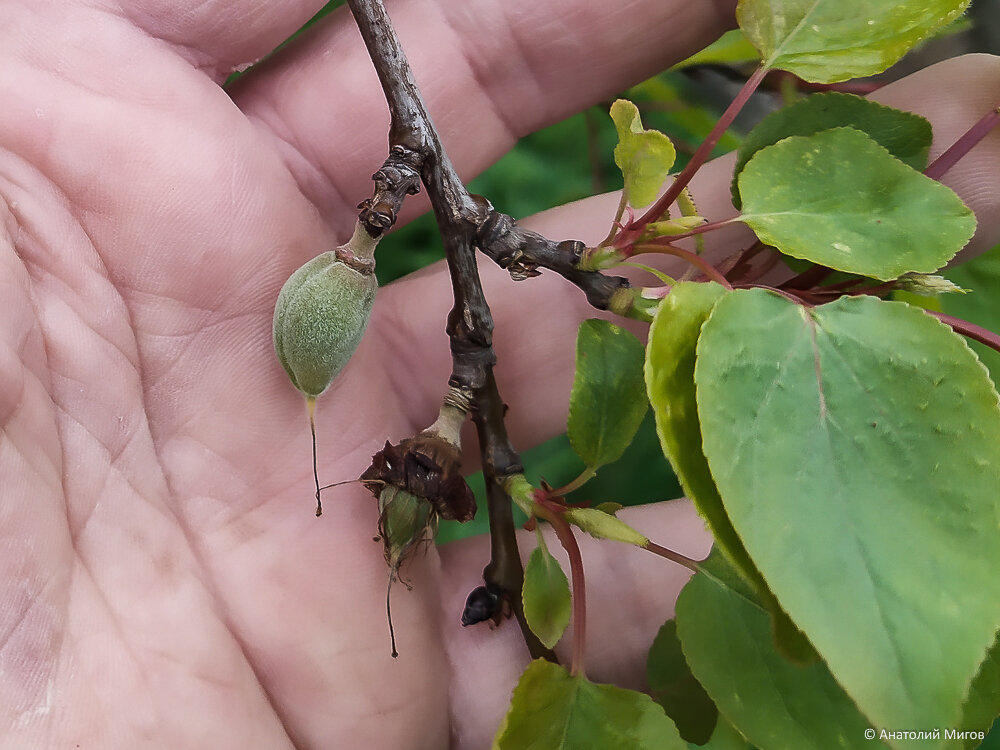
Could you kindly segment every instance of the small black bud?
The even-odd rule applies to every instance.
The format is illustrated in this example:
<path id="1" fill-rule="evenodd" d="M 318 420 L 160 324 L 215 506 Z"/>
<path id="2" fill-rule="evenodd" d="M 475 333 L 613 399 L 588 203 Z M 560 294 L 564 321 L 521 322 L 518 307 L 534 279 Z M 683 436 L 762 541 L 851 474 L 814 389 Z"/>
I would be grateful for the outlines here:
<path id="1" fill-rule="evenodd" d="M 473 625 L 488 620 L 496 620 L 499 614 L 501 605 L 499 593 L 484 586 L 479 586 L 472 591 L 467 598 L 461 621 L 463 626 Z"/>

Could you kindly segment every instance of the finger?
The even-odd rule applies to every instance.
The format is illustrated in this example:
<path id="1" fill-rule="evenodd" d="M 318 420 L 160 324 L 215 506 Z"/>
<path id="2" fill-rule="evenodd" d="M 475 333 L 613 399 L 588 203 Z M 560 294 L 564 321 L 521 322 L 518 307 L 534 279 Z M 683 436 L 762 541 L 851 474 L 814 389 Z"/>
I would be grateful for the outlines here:
<path id="1" fill-rule="evenodd" d="M 522 283 L 512 283 L 505 273 L 483 261 L 480 266 L 495 321 L 494 341 L 498 358 L 497 371 L 502 393 L 508 406 L 508 426 L 519 449 L 525 449 L 564 430 L 574 363 L 575 331 L 581 319 L 597 315 L 574 286 L 550 273 Z M 408 408 L 419 424 L 431 417 L 451 365 L 442 321 L 451 301 L 445 268 L 438 266 L 381 290 L 373 324 L 382 338 L 394 341 L 395 368 L 406 373 L 410 396 L 423 392 L 427 399 L 410 398 Z M 922 71 L 878 91 L 879 101 L 926 116 L 934 126 L 933 160 L 995 104 L 991 99 L 1000 88 L 1000 58 L 979 55 L 953 59 Z M 994 132 L 944 177 L 943 182 L 954 188 L 978 215 L 980 228 L 966 253 L 980 253 L 1000 241 L 1000 133 Z M 523 223 L 554 239 L 577 238 L 592 242 L 604 237 L 617 204 L 617 195 L 594 197 L 544 213 Z M 732 156 L 707 164 L 694 179 L 692 189 L 701 211 L 712 220 L 737 215 L 729 200 Z M 747 244 L 751 236 L 746 228 L 737 225 L 706 235 L 708 259 L 716 261 Z M 675 263 L 666 270 L 680 273 L 684 269 Z"/>
<path id="2" fill-rule="evenodd" d="M 645 657 L 659 627 L 673 615 L 674 602 L 691 572 L 641 549 L 577 534 L 585 569 L 587 597 L 587 632 L 586 669 L 588 677 L 595 682 L 610 682 L 634 689 L 645 689 Z M 467 594 L 481 583 L 480 569 L 488 554 L 486 538 L 478 538 L 441 547 L 443 580 L 441 592 L 443 638 L 453 672 L 450 693 L 452 717 L 452 744 L 457 750 L 488 747 L 510 703 L 511 690 L 530 659 L 515 621 L 505 621 L 495 631 L 485 624 L 463 628 L 459 622 Z M 619 516 L 660 543 L 698 560 L 704 558 L 710 549 L 710 539 L 692 506 L 685 500 L 644 507 L 623 509 Z M 573 624 L 556 650 L 563 664 L 568 664 Z M 555 538 L 547 535 L 547 545 L 568 572 L 567 558 Z M 522 532 L 521 547 L 525 561 L 535 543 L 532 533 Z"/>
<path id="3" fill-rule="evenodd" d="M 575 112 L 662 69 L 707 44 L 733 23 L 732 1 L 693 3 L 680 0 L 647 0 L 626 4 L 597 4 L 583 0 L 493 2 L 489 0 L 423 0 L 419 2 L 390 2 L 388 8 L 444 143 L 461 174 L 471 176 L 490 164 L 522 135 Z M 243 110 L 281 141 L 287 160 L 307 196 L 336 224 L 350 225 L 357 201 L 371 191 L 366 179 L 385 158 L 388 114 L 375 73 L 349 13 L 340 11 L 241 81 L 232 94 Z"/>
<path id="4" fill-rule="evenodd" d="M 151 37 L 169 45 L 183 58 L 219 83 L 234 71 L 245 67 L 265 56 L 309 20 L 323 5 L 322 0 L 285 0 L 263 3 L 252 0 L 179 0 L 134 0 L 118 4 L 115 9 L 125 19 Z"/>

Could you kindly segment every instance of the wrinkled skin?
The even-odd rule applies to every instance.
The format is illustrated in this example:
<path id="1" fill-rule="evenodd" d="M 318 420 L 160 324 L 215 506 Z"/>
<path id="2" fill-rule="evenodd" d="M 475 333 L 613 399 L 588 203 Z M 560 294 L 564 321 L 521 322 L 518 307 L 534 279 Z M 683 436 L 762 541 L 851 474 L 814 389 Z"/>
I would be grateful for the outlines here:
<path id="1" fill-rule="evenodd" d="M 271 349 L 270 322 L 277 290 L 296 266 L 348 237 L 369 176 L 385 157 L 387 116 L 374 75 L 348 15 L 341 12 L 247 78 L 228 96 L 218 86 L 229 70 L 263 55 L 310 16 L 321 2 L 3 0 L 0 4 L 0 644 L 0 748 L 289 748 L 481 748 L 488 745 L 526 655 L 515 626 L 460 628 L 461 607 L 488 556 L 479 541 L 430 553 L 406 571 L 414 591 L 395 591 L 394 612 L 401 656 L 390 659 L 383 600 L 387 570 L 373 535 L 377 516 L 371 495 L 352 485 L 327 494 L 323 518 L 313 516 L 307 420 L 301 397 L 290 385 Z M 638 0 L 625 8 L 587 0 L 423 1 L 390 6 L 445 142 L 463 175 L 471 176 L 501 154 L 518 136 L 600 100 L 706 44 L 730 23 L 731 8 L 676 0 Z M 444 327 L 450 287 L 440 266 L 380 291 L 369 334 L 319 407 L 321 471 L 327 481 L 356 477 L 385 440 L 404 438 L 432 421 L 450 369 Z M 484 282 L 497 319 L 498 370 L 516 444 L 524 448 L 559 431 L 565 417 L 575 326 L 589 312 L 577 290 L 549 275 L 516 286 L 490 268 Z M 644 552 L 584 541 L 591 595 L 589 674 L 640 686 L 644 652 L 684 580 L 683 572 Z M 949 62 L 880 92 L 880 99 L 930 115 L 937 125 L 936 154 L 989 108 L 1000 85 L 998 61 L 983 57 Z M 946 179 L 981 214 L 973 253 L 997 241 L 1000 147 L 995 136 Z M 675 502 L 627 516 L 655 539 L 697 556 L 707 551 L 706 534 L 688 505 Z M 546 214 L 532 226 L 553 236 L 599 240 L 618 200 L 612 195 Z M 704 214 L 728 216 L 725 164 L 715 164 L 694 185 Z"/>

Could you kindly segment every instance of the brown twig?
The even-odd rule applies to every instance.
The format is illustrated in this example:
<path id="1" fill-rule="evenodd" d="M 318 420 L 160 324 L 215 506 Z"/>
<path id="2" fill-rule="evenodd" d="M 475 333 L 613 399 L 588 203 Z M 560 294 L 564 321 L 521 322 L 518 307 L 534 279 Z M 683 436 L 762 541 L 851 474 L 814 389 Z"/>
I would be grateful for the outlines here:
<path id="1" fill-rule="evenodd" d="M 583 242 L 576 240 L 556 242 L 534 232 L 521 228 L 511 216 L 497 212 L 487 203 L 487 217 L 480 228 L 476 239 L 481 250 L 501 267 L 506 269 L 514 280 L 522 280 L 539 274 L 538 267 L 554 271 L 579 287 L 585 294 L 589 303 L 597 309 L 608 310 L 613 294 L 631 285 L 624 277 L 608 276 L 598 271 L 584 271 L 578 267 L 586 247 Z"/>
<path id="2" fill-rule="evenodd" d="M 422 152 L 397 144 L 390 149 L 390 153 L 382 167 L 372 176 L 375 186 L 373 197 L 363 201 L 357 206 L 360 210 L 359 220 L 371 237 L 379 237 L 395 223 L 399 211 L 406 196 L 418 193 L 420 188 L 420 174 L 424 159 Z"/>
<path id="3" fill-rule="evenodd" d="M 484 573 L 487 583 L 497 587 L 513 608 L 533 657 L 555 658 L 527 628 L 520 605 L 523 573 L 517 546 L 510 502 L 498 480 L 522 470 L 519 456 L 510 444 L 503 421 L 504 407 L 492 373 L 496 359 L 492 344 L 493 320 L 482 289 L 475 258 L 480 233 L 492 209 L 487 202 L 470 195 L 459 178 L 442 145 L 381 0 L 347 0 L 383 88 L 391 116 L 389 139 L 391 153 L 418 154 L 420 158 L 406 163 L 420 166 L 420 177 L 427 191 L 442 237 L 453 288 L 454 304 L 447 321 L 452 355 L 452 373 L 448 384 L 471 394 L 473 418 L 477 427 L 486 482 L 493 556 Z M 390 186 L 388 192 L 400 199 L 406 194 Z"/>

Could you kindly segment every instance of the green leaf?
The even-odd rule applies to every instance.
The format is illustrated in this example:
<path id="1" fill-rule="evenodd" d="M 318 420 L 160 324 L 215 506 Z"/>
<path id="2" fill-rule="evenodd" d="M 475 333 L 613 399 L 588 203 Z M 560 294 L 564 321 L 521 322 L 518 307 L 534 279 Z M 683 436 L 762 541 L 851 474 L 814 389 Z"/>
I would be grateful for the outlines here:
<path id="1" fill-rule="evenodd" d="M 522 595 L 525 618 L 532 631 L 546 647 L 551 649 L 561 638 L 569 622 L 571 610 L 571 595 L 568 580 L 559 563 L 548 550 L 540 535 L 539 544 L 532 552 L 525 568 Z"/>
<path id="2" fill-rule="evenodd" d="M 646 665 L 647 681 L 654 700 L 661 705 L 667 714 L 675 723 L 681 736 L 690 743 L 704 744 L 710 739 L 717 724 L 718 710 L 703 688 L 692 673 L 685 659 L 676 631 L 676 621 L 668 620 L 661 627 L 650 650 Z"/>
<path id="3" fill-rule="evenodd" d="M 636 208 L 645 207 L 654 201 L 676 158 L 674 146 L 666 135 L 656 130 L 644 130 L 636 104 L 619 98 L 611 105 L 610 114 L 618 134 L 619 141 L 614 151 L 615 162 L 622 172 L 629 203 Z"/>
<path id="4" fill-rule="evenodd" d="M 892 108 L 858 96 L 836 92 L 827 92 L 806 97 L 765 117 L 746 137 L 739 149 L 732 186 L 734 204 L 738 209 L 741 205 L 737 182 L 737 178 L 751 157 L 760 150 L 790 136 L 805 136 L 836 127 L 849 126 L 868 134 L 872 139 L 904 163 L 918 171 L 926 169 L 933 131 L 928 120 L 918 115 Z"/>
<path id="5" fill-rule="evenodd" d="M 677 70 L 698 65 L 733 65 L 759 61 L 760 57 L 756 48 L 749 42 L 740 29 L 730 29 L 709 46 L 673 66 Z"/>
<path id="6" fill-rule="evenodd" d="M 604 320 L 592 319 L 582 322 L 578 332 L 576 355 L 576 370 L 571 394 L 567 430 L 572 447 L 590 469 L 596 469 L 619 458 L 632 440 L 648 408 L 642 374 L 644 348 L 637 338 L 626 330 Z"/>
<path id="7" fill-rule="evenodd" d="M 929 273 L 941 267 L 969 241 L 976 227 L 975 217 L 952 190 L 898 161 L 862 132 L 849 128 L 835 128 L 808 136 L 792 136 L 754 154 L 738 178 L 739 191 L 743 201 L 743 219 L 764 243 L 777 247 L 782 253 L 848 272 L 888 280 L 910 271 Z"/>
<path id="8" fill-rule="evenodd" d="M 674 469 L 687 497 L 691 499 L 724 553 L 748 579 L 761 580 L 728 516 L 701 448 L 701 429 L 697 411 L 694 379 L 696 346 L 703 325 L 715 305 L 727 292 L 716 283 L 681 282 L 674 285 L 659 307 L 649 333 L 644 370 L 649 401 L 652 407 L 662 448 Z"/>
<path id="9" fill-rule="evenodd" d="M 563 518 L 594 537 L 612 540 L 643 547 L 649 544 L 649 539 L 614 516 L 595 508 L 570 508 L 563 513 Z"/>
<path id="10" fill-rule="evenodd" d="M 655 109 L 663 124 L 663 130 L 693 143 L 702 141 L 711 133 L 718 119 L 718 104 L 704 88 L 681 71 L 669 70 L 626 89 L 625 96 L 641 106 L 648 105 Z M 730 128 L 721 137 L 713 151 L 713 156 L 721 155 L 737 147 L 742 137 Z M 754 49 L 754 58 L 758 57 Z"/>
<path id="11" fill-rule="evenodd" d="M 973 681 L 963 709 L 962 720 L 959 725 L 965 732 L 988 732 L 995 719 L 1000 713 L 1000 636 L 994 642 L 985 659 L 979 668 L 979 672 Z M 979 746 L 979 741 L 972 739 L 960 740 L 954 739 L 947 746 L 949 750 L 972 750 Z"/>
<path id="12" fill-rule="evenodd" d="M 701 745 L 689 744 L 689 750 L 726 750 L 754 750 L 747 741 L 732 725 L 725 717 L 719 716 L 712 736 L 707 743 Z"/>
<path id="13" fill-rule="evenodd" d="M 792 664 L 776 651 L 771 640 L 771 619 L 765 607 L 718 553 L 714 552 L 684 588 L 677 602 L 677 630 L 690 668 L 720 711 L 752 744 L 764 749 L 827 750 L 831 748 L 874 750 L 885 747 L 881 742 L 866 739 L 863 731 L 871 726 L 821 661 L 805 666 Z"/>
<path id="14" fill-rule="evenodd" d="M 946 270 L 945 274 L 951 281 L 972 291 L 968 294 L 947 296 L 940 299 L 941 310 L 950 315 L 961 318 L 995 332 L 1000 331 L 1000 244 L 978 257 Z M 977 342 L 970 342 L 970 346 L 990 370 L 995 383 L 1000 377 L 1000 353 Z"/>
<path id="15" fill-rule="evenodd" d="M 967 346 L 950 329 L 915 307 L 868 297 L 845 298 L 817 308 L 805 308 L 769 291 L 735 291 L 718 302 L 699 339 L 695 375 L 705 454 L 734 527 L 784 610 L 807 636 L 845 690 L 876 725 L 892 728 L 957 726 L 968 687 L 1000 624 L 1000 565 L 1000 411 L 997 393 Z"/>
<path id="16" fill-rule="evenodd" d="M 740 0 L 736 13 L 739 26 L 762 55 L 764 67 L 787 70 L 809 81 L 827 83 L 876 74 L 891 66 L 916 44 L 958 17 L 969 4 L 968 0 L 786 0 Z"/>
<path id="17" fill-rule="evenodd" d="M 784 655 L 798 662 L 809 662 L 816 656 L 811 647 L 774 599 L 743 545 L 727 514 L 701 447 L 701 427 L 698 419 L 694 377 L 697 341 L 704 323 L 716 303 L 726 292 L 722 287 L 713 283 L 682 282 L 674 285 L 662 304 L 650 330 L 645 368 L 647 388 L 662 448 L 674 469 L 687 497 L 692 500 L 715 538 L 715 544 L 768 604 L 774 618 L 774 639 Z"/>
<path id="18" fill-rule="evenodd" d="M 688 750 L 673 724 L 648 695 L 610 685 L 594 684 L 579 676 L 572 676 L 562 667 L 540 659 L 532 662 L 522 675 L 514 691 L 510 710 L 504 719 L 493 742 L 493 750 L 580 750 L 596 748 L 627 748 L 631 750 Z"/>

